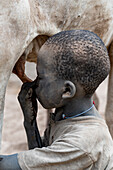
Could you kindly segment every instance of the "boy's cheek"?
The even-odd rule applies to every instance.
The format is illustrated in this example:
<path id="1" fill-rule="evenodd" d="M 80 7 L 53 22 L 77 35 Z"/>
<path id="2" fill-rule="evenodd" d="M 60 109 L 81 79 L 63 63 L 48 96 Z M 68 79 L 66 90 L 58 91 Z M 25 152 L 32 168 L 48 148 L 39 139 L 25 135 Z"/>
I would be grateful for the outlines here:
<path id="1" fill-rule="evenodd" d="M 46 109 L 51 109 L 53 106 L 53 102 L 54 100 L 48 95 L 50 94 L 47 89 L 47 92 L 45 88 L 43 89 L 37 88 L 36 87 L 35 92 L 36 97 L 42 106 Z"/>
<path id="2" fill-rule="evenodd" d="M 40 88 L 39 87 L 35 89 L 35 94 L 37 99 L 40 100 L 41 100 L 42 96 L 46 96 L 44 95 L 44 91 Z"/>

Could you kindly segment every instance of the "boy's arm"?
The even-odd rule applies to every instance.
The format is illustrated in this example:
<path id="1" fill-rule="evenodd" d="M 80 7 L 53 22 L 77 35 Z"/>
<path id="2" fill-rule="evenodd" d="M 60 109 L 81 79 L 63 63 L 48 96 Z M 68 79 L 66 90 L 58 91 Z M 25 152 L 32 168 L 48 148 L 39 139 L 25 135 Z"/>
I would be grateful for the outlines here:
<path id="1" fill-rule="evenodd" d="M 25 83 L 22 87 L 18 98 L 23 112 L 24 118 L 24 126 L 26 131 L 28 142 L 29 149 L 32 149 L 36 147 L 42 147 L 42 144 L 39 132 L 37 126 L 36 120 L 37 110 L 37 103 L 35 95 L 33 91 L 33 85 L 34 82 L 30 83 Z M 12 155 L 0 155 L 0 170 L 21 170 L 21 169 L 18 162 L 18 154 L 14 154 Z"/>
<path id="2" fill-rule="evenodd" d="M 27 136 L 28 144 L 29 149 L 34 149 L 36 147 L 42 148 L 40 147 L 42 147 L 42 143 L 41 139 L 37 125 L 36 121 L 37 111 L 37 103 L 35 95 L 33 88 L 34 88 L 34 82 L 30 82 L 32 83 L 24 83 L 19 94 L 18 99 L 23 112 L 24 118 L 24 125 L 26 132 Z"/>
<path id="3" fill-rule="evenodd" d="M 40 148 L 42 147 L 42 143 L 40 135 L 38 129 L 37 124 L 35 119 L 31 125 L 29 122 L 24 121 L 24 125 L 26 132 L 28 144 L 29 149 L 33 149 L 37 147 Z"/>

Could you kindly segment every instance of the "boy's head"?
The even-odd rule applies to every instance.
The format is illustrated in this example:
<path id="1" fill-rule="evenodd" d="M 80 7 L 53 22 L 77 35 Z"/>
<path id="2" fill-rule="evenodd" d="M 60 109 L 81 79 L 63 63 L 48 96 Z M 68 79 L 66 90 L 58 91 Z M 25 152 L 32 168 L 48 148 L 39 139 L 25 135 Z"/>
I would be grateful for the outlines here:
<path id="1" fill-rule="evenodd" d="M 67 31 L 61 32 L 49 38 L 46 42 L 42 47 L 39 53 L 38 62 L 38 70 L 39 78 L 42 74 L 40 73 L 45 74 L 45 78 L 49 77 L 52 81 L 53 79 L 56 84 L 52 92 L 49 93 L 52 93 L 57 92 L 59 84 L 64 81 L 66 84 L 66 81 L 73 86 L 73 84 L 76 88 L 78 84 L 83 88 L 84 94 L 86 96 L 92 96 L 96 89 L 99 85 L 107 76 L 109 72 L 110 68 L 110 66 L 109 57 L 105 46 L 101 39 L 95 34 L 91 32 L 83 30 L 74 30 L 70 31 Z M 71 90 L 69 89 L 67 84 L 65 90 Z M 75 92 L 79 89 L 75 88 Z M 56 83 L 55 80 L 59 80 Z M 41 69 L 41 73 L 40 72 Z"/>

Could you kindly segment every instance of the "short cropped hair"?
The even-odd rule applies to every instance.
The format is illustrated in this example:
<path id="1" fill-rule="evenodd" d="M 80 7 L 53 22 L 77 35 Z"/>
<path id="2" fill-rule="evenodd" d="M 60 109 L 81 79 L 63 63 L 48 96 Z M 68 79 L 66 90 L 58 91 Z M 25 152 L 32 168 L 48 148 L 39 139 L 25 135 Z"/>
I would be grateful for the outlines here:
<path id="1" fill-rule="evenodd" d="M 46 41 L 45 45 L 50 46 L 55 55 L 53 57 L 53 66 L 55 70 L 56 74 L 57 77 L 65 80 L 69 80 L 73 82 L 75 85 L 78 81 L 81 84 L 84 90 L 86 95 L 92 95 L 100 84 L 107 76 L 109 74 L 110 68 L 110 63 L 108 53 L 106 48 L 104 44 L 100 38 L 95 34 L 92 32 L 84 30 L 73 30 L 69 31 L 64 31 L 57 34 L 51 37 Z"/>

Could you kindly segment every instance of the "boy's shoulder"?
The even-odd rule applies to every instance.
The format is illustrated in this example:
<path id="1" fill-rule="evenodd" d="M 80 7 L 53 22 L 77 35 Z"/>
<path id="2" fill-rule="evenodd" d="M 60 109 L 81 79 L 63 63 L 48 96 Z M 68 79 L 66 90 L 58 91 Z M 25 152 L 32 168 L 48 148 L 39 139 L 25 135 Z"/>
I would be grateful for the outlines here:
<path id="1" fill-rule="evenodd" d="M 96 154 L 95 151 L 98 153 L 101 152 L 103 152 L 103 149 L 107 154 L 107 151 L 112 150 L 113 153 L 113 141 L 110 134 L 107 126 L 105 122 L 102 118 L 98 118 L 93 116 L 86 116 L 84 117 L 80 117 L 66 120 L 57 122 L 54 126 L 53 129 L 51 127 L 52 138 L 54 135 L 54 139 L 62 139 L 62 140 L 70 143 L 74 146 L 75 146 L 79 148 L 85 152 L 92 154 L 93 156 Z"/>
<path id="2" fill-rule="evenodd" d="M 102 118 L 98 118 L 93 116 L 85 116 L 83 117 L 76 118 L 60 121 L 56 123 L 55 123 L 51 129 L 50 138 L 52 144 L 53 142 L 53 146 L 56 143 L 60 145 L 63 144 L 63 145 L 71 147 L 74 149 L 74 148 L 78 148 L 79 151 L 82 152 L 90 157 L 93 162 L 98 162 L 98 164 L 103 164 L 103 166 L 106 165 L 106 162 L 112 159 L 113 159 L 113 141 L 110 134 L 107 126 L 105 122 Z"/>

